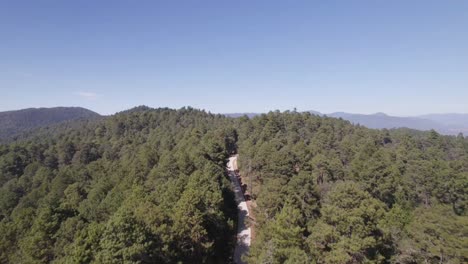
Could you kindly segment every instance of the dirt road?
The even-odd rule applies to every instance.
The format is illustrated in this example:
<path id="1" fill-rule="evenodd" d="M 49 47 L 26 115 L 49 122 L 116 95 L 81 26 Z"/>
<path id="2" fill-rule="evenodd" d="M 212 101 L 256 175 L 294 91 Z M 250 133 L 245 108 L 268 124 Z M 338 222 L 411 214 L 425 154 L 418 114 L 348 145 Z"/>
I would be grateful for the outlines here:
<path id="1" fill-rule="evenodd" d="M 227 166 L 229 177 L 234 188 L 235 193 L 235 197 L 238 207 L 238 220 L 237 239 L 237 243 L 234 254 L 234 262 L 237 264 L 241 264 L 246 263 L 240 258 L 248 253 L 251 242 L 251 228 L 246 226 L 246 221 L 249 217 L 249 213 L 246 201 L 245 200 L 240 183 L 236 176 L 235 171 L 237 168 L 237 156 L 234 156 L 229 159 Z"/>

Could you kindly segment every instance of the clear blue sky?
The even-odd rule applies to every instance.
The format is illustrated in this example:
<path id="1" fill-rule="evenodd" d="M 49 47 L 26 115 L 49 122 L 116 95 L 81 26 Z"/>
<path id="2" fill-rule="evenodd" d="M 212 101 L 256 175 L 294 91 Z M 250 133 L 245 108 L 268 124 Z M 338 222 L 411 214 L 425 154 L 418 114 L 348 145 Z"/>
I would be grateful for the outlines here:
<path id="1" fill-rule="evenodd" d="M 326 113 L 337 111 L 364 113 L 383 112 L 400 115 L 410 115 L 439 112 L 468 112 L 468 1 L 201 1 L 30 1 L 0 1 L 0 111 L 41 106 L 82 106 L 104 114 L 108 114 L 142 104 L 154 107 L 166 106 L 176 108 L 189 105 L 215 112 L 260 112 L 279 109 L 317 110 Z"/>

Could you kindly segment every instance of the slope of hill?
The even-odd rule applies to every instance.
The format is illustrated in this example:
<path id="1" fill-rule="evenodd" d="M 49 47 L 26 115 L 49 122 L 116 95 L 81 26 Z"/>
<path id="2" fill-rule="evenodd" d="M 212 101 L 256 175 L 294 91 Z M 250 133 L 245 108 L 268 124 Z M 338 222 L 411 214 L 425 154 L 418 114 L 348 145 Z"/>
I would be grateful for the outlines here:
<path id="1" fill-rule="evenodd" d="M 230 153 L 238 152 L 240 173 L 245 180 L 241 185 L 249 190 L 255 225 L 255 232 L 247 261 L 251 263 L 438 263 L 467 263 L 468 205 L 468 140 L 463 137 L 443 136 L 434 131 L 428 132 L 409 131 L 405 129 L 382 131 L 354 125 L 347 121 L 329 117 L 295 112 L 272 112 L 252 118 L 233 119 L 190 108 L 176 110 L 141 107 L 92 121 L 73 121 L 32 131 L 29 136 L 0 147 L 0 263 L 232 263 L 237 217 L 237 207 L 225 168 Z"/>
<path id="2" fill-rule="evenodd" d="M 96 118 L 100 116 L 99 114 L 87 109 L 79 107 L 55 107 L 53 108 L 33 108 L 11 111 L 0 112 L 0 139 L 10 138 L 33 129 L 71 120 Z"/>
<path id="3" fill-rule="evenodd" d="M 41 136 L 34 135 L 12 144 L 0 145 L 0 235 L 0 263 L 230 263 L 234 240 L 237 207 L 229 189 L 230 183 L 225 174 L 225 162 L 232 151 L 227 126 L 227 118 L 192 109 L 179 110 L 138 108 L 91 122 L 67 122 L 67 127 L 60 125 L 34 130 Z M 80 123 L 79 127 L 68 123 Z"/>
<path id="4" fill-rule="evenodd" d="M 385 131 L 373 130 L 334 118 L 293 112 L 285 113 L 271 112 L 254 118 L 240 120 L 238 147 L 240 174 L 246 176 L 245 181 L 253 199 L 255 219 L 255 237 L 249 252 L 249 263 L 289 263 L 408 263 L 467 263 L 468 255 L 466 235 L 468 231 L 468 184 L 468 141 L 462 137 L 442 136 L 436 132 L 420 132 L 403 129 Z M 381 113 L 377 117 L 389 118 Z M 441 241 L 435 237 L 445 237 Z"/>

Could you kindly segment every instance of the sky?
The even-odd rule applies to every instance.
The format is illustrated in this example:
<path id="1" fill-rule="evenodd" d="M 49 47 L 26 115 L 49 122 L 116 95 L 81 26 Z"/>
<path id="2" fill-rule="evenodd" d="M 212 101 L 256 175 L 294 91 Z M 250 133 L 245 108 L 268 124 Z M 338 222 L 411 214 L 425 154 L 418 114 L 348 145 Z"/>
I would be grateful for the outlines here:
<path id="1" fill-rule="evenodd" d="M 265 112 L 272 110 L 315 110 L 325 113 L 340 111 L 356 113 L 384 112 L 395 115 L 416 115 L 430 113 L 468 113 L 468 1 L 461 0 L 447 1 L 250 1 L 177 1 L 86 1 L 45 1 L 0 0 L 0 111 L 32 107 L 81 106 L 103 114 L 110 114 L 140 105 L 177 108 L 191 106 L 216 113 Z"/>

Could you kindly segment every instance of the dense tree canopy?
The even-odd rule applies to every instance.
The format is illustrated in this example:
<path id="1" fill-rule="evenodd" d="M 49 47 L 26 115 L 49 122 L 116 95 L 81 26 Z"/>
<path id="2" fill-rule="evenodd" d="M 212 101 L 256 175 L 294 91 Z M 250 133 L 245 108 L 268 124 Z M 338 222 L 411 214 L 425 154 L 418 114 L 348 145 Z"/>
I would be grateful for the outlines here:
<path id="1" fill-rule="evenodd" d="M 100 115 L 87 109 L 76 107 L 55 107 L 53 108 L 33 108 L 11 111 L 0 112 L 0 142 L 4 142 L 11 141 L 22 134 L 29 132 L 37 128 L 48 126 L 63 122 L 84 119 L 98 119 Z"/>
<path id="2" fill-rule="evenodd" d="M 236 208 L 224 170 L 226 160 L 235 140 L 234 131 L 224 118 L 193 109 L 182 109 L 178 111 L 166 109 L 153 110 L 142 108 L 124 112 L 98 122 L 83 123 L 81 128 L 62 126 L 39 131 L 28 140 L 0 146 L 0 233 L 0 263 L 125 263 L 186 262 L 226 262 L 230 259 L 236 215 Z"/>
<path id="3" fill-rule="evenodd" d="M 80 121 L 38 130 L 0 147 L 0 263 L 228 263 L 232 261 L 237 215 L 231 186 L 225 174 L 225 166 L 228 156 L 236 151 L 239 155 L 239 166 L 252 198 L 255 238 L 247 260 L 251 263 L 467 263 L 468 258 L 468 141 L 463 137 L 442 136 L 434 131 L 422 132 L 403 130 L 371 130 L 342 120 L 295 112 L 272 112 L 252 118 L 229 118 L 188 108 L 178 110 L 138 107 L 109 117 L 90 121 Z"/>
<path id="4" fill-rule="evenodd" d="M 468 263 L 468 231 L 468 143 L 461 134 L 457 137 L 442 136 L 434 131 L 422 132 L 403 130 L 371 130 L 342 120 L 295 112 L 271 112 L 251 119 L 241 118 L 236 121 L 239 133 L 238 148 L 241 173 L 254 180 L 251 187 L 256 221 L 254 225 L 257 233 L 248 260 L 252 263 L 285 263 L 292 260 L 296 263 L 301 263 L 297 259 L 311 263 Z"/>

